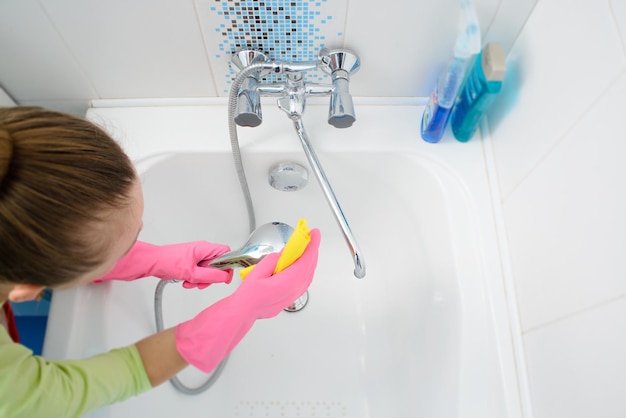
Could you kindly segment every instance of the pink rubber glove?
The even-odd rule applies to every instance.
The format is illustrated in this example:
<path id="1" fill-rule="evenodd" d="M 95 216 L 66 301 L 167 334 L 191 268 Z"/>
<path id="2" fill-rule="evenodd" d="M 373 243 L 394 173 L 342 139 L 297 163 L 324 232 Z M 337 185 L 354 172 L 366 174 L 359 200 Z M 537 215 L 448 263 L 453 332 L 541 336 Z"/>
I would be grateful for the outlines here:
<path id="1" fill-rule="evenodd" d="M 272 276 L 279 254 L 269 254 L 253 269 L 233 294 L 223 299 L 201 312 L 194 318 L 178 325 L 176 329 L 176 344 L 178 351 L 187 362 L 207 373 L 214 369 L 234 348 L 250 329 L 257 319 L 270 318 L 279 314 L 283 309 L 291 304 L 305 292 L 311 283 L 317 263 L 320 240 L 320 231 L 314 228 L 311 232 L 311 240 L 301 257 L 288 267 Z"/>
<path id="2" fill-rule="evenodd" d="M 113 270 L 106 275 L 93 282 L 98 283 L 107 280 L 115 280 L 132 281 L 143 277 L 154 276 L 166 280 L 184 280 L 183 287 L 188 288 L 198 287 L 202 289 L 213 283 L 231 283 L 233 270 L 223 270 L 207 267 L 201 267 L 197 265 L 200 261 L 213 259 L 229 251 L 229 247 L 225 245 L 209 243 L 204 241 L 198 241 L 186 243 L 158 246 L 139 241 L 138 240 L 128 253 L 118 261 Z"/>

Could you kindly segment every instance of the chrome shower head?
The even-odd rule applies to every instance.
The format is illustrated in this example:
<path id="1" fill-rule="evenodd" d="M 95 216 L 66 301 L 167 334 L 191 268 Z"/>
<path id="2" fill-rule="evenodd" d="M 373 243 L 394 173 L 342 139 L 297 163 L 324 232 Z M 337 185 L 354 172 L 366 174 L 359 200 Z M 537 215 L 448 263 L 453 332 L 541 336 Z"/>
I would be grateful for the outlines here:
<path id="1" fill-rule="evenodd" d="M 203 267 L 212 267 L 224 270 L 233 268 L 246 267 L 256 264 L 262 260 L 266 255 L 280 251 L 284 247 L 294 230 L 290 225 L 280 222 L 272 222 L 263 225 L 253 231 L 244 245 L 240 248 L 226 253 L 219 257 L 212 260 L 199 261 L 198 266 Z"/>

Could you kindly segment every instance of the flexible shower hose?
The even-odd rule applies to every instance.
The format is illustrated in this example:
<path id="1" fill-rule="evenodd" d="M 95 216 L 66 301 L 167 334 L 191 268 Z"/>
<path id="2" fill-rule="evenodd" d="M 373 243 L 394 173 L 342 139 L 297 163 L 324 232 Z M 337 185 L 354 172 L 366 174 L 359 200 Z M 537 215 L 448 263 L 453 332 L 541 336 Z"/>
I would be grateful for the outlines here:
<path id="1" fill-rule="evenodd" d="M 204 383 L 197 387 L 191 388 L 183 384 L 177 376 L 173 376 L 169 380 L 176 390 L 187 395 L 197 395 L 209 389 L 217 380 L 225 367 L 228 357 L 226 357 L 211 374 L 207 380 Z M 164 330 L 163 319 L 163 314 L 162 303 L 163 291 L 166 285 L 177 281 L 160 280 L 157 286 L 155 293 L 154 302 L 156 325 L 157 332 Z"/>
<path id="2" fill-rule="evenodd" d="M 263 70 L 276 71 L 276 64 L 272 63 L 264 62 L 263 63 L 253 64 L 241 70 L 233 81 L 230 91 L 228 102 L 228 124 L 232 153 L 247 211 L 249 224 L 249 232 L 252 233 L 256 228 L 256 224 L 254 208 L 242 161 L 237 132 L 237 127 L 234 119 L 237 108 L 237 99 L 239 90 L 244 80 L 252 74 Z M 197 395 L 207 390 L 217 381 L 223 370 L 228 359 L 228 355 L 210 375 L 206 382 L 197 387 L 191 388 L 185 385 L 175 376 L 169 379 L 174 388 L 183 394 L 192 395 Z M 163 331 L 163 311 L 162 302 L 164 289 L 167 284 L 177 282 L 177 281 L 160 280 L 155 290 L 154 305 L 156 326 L 157 332 Z"/>

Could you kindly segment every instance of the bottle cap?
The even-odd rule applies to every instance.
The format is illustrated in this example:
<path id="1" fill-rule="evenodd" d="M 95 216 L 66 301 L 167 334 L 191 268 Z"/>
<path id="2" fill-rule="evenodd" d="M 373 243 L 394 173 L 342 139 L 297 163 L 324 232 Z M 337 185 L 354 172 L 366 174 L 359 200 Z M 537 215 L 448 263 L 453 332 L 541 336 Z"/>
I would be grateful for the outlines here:
<path id="1" fill-rule="evenodd" d="M 484 48 L 481 55 L 481 61 L 482 69 L 486 79 L 489 81 L 503 81 L 506 69 L 506 60 L 503 48 L 500 43 L 488 43 Z"/>

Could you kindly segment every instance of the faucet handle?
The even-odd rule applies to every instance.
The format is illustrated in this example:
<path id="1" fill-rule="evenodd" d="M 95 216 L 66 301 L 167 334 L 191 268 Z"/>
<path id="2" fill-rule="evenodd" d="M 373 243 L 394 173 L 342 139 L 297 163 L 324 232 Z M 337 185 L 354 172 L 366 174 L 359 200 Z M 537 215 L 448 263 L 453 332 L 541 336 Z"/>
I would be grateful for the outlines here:
<path id="1" fill-rule="evenodd" d="M 241 70 L 249 65 L 269 61 L 269 58 L 263 53 L 259 51 L 255 50 L 242 50 L 233 53 L 231 57 L 231 63 L 235 66 L 237 71 Z"/>
<path id="2" fill-rule="evenodd" d="M 320 60 L 320 68 L 331 75 L 333 87 L 330 100 L 328 123 L 337 128 L 343 128 L 350 127 L 356 119 L 352 97 L 349 91 L 349 84 L 350 74 L 355 73 L 360 68 L 360 61 L 357 55 L 347 50 L 330 50 L 323 48 L 319 52 Z"/>
<path id="3" fill-rule="evenodd" d="M 357 72 L 360 67 L 360 60 L 358 56 L 349 50 L 344 50 L 340 49 L 330 50 L 326 48 L 322 48 L 319 53 L 320 67 L 325 73 L 332 74 L 339 70 L 346 71 L 348 75 Z"/>
<path id="4" fill-rule="evenodd" d="M 262 114 L 260 100 L 260 95 L 257 89 L 261 72 L 260 70 L 254 72 L 244 80 L 238 94 L 237 107 L 237 111 L 234 118 L 236 123 L 240 126 L 256 127 L 260 125 L 262 121 Z M 236 71 L 240 71 L 250 65 L 269 61 L 269 59 L 264 53 L 254 50 L 242 50 L 232 54 L 231 59 L 231 64 L 235 67 Z"/>

